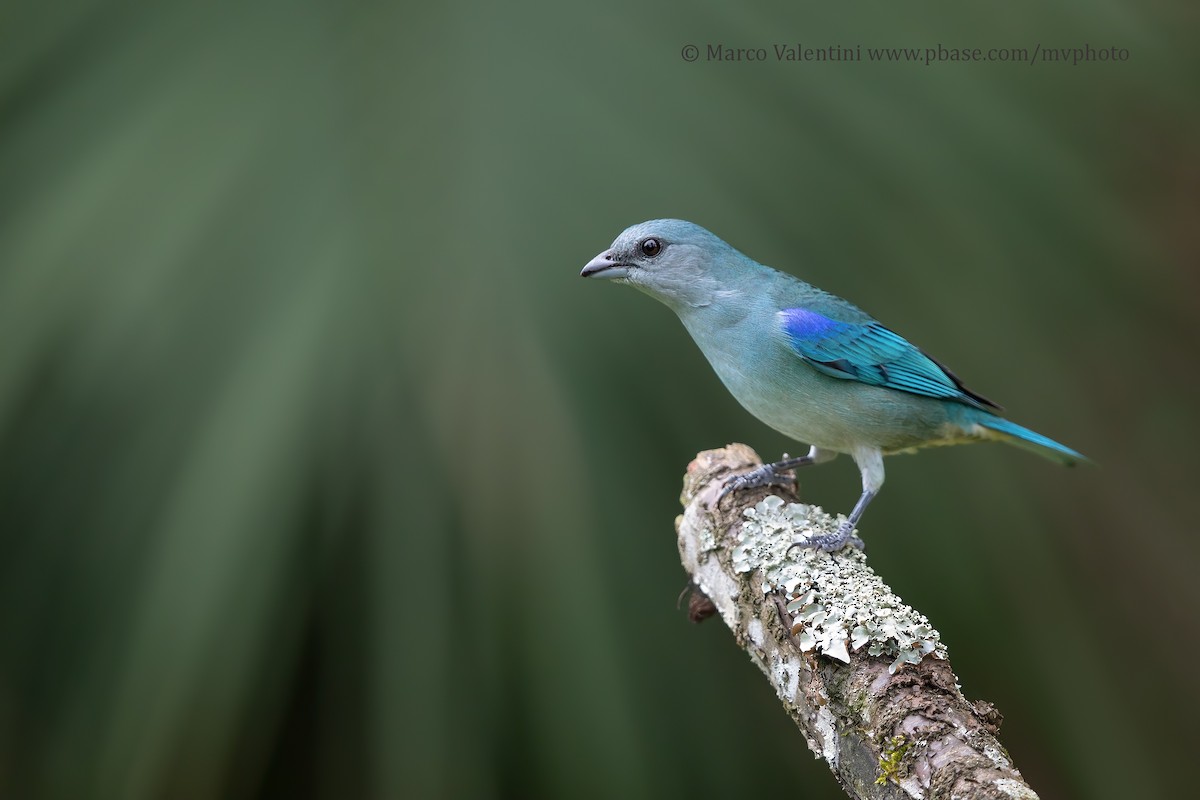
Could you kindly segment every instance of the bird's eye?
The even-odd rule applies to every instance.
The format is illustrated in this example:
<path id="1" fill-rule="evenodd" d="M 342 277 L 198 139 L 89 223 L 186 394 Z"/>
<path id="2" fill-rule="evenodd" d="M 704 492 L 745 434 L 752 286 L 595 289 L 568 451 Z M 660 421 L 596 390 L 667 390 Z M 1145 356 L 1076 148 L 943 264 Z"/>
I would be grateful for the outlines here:
<path id="1" fill-rule="evenodd" d="M 647 238 L 641 242 L 640 247 L 643 254 L 648 257 L 655 257 L 661 250 L 661 244 L 656 238 Z"/>

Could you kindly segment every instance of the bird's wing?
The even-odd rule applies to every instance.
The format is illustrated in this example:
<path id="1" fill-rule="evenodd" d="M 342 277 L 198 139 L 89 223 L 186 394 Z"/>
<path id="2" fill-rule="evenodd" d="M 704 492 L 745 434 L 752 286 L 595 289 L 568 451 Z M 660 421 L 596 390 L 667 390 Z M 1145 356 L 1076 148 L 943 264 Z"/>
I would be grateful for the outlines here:
<path id="1" fill-rule="evenodd" d="M 1000 409 L 998 405 L 966 388 L 952 372 L 895 333 L 876 322 L 856 323 L 838 321 L 805 308 L 790 308 L 778 312 L 779 325 L 791 349 L 812 367 L 827 375 L 930 397 L 958 401 L 975 407 Z"/>

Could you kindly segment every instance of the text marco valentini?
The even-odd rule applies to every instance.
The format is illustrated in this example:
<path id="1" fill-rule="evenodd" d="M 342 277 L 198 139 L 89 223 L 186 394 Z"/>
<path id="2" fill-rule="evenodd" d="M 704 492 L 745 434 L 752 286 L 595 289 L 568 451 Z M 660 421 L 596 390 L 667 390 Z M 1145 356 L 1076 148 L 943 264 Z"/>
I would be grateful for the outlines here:
<path id="1" fill-rule="evenodd" d="M 835 45 L 817 48 L 804 47 L 800 44 L 775 44 L 769 48 L 738 48 L 726 47 L 720 44 L 707 44 L 705 53 L 707 61 L 765 61 L 772 59 L 779 61 L 862 61 L 862 46 L 846 47 Z"/>

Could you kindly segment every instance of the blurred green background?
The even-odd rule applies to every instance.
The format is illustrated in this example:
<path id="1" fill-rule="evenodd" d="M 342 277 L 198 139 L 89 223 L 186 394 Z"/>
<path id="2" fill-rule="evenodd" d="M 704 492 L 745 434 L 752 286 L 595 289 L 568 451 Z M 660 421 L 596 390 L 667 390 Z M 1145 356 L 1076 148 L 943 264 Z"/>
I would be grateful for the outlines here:
<path id="1" fill-rule="evenodd" d="M 1200 608 L 1195 502 L 1200 292 L 1200 121 L 1197 5 L 1187 2 L 841 3 L 513 5 L 354 2 L 6 3 L 0 17 L 0 796 L 7 798 L 369 798 L 843 796 L 719 621 L 694 628 L 674 605 L 684 581 L 672 529 L 683 470 L 696 451 L 744 440 L 768 457 L 799 449 L 740 410 L 668 311 L 635 291 L 577 280 L 578 269 L 628 224 L 663 215 L 695 220 L 754 257 L 849 298 L 938 357 L 1021 421 L 1092 456 L 1099 468 L 1067 470 L 1002 446 L 942 449 L 889 461 L 888 484 L 865 523 L 873 566 L 940 628 L 967 696 L 993 701 L 1006 716 L 1001 738 L 1043 798 L 1183 797 L 1194 789 L 1196 615 Z M 1129 62 L 1101 64 L 684 63 L 681 45 L 767 46 L 780 41 L 808 46 L 1127 47 Z M 845 512 L 859 493 L 855 469 L 844 459 L 801 476 L 805 498 Z"/>

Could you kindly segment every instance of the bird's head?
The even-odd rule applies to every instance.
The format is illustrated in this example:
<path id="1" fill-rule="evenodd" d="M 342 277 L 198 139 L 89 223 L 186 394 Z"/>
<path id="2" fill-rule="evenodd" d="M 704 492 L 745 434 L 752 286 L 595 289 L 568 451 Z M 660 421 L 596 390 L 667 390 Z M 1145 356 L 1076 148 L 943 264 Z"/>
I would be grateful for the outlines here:
<path id="1" fill-rule="evenodd" d="M 616 238 L 610 247 L 591 260 L 580 273 L 581 277 L 604 278 L 632 285 L 674 308 L 703 306 L 712 302 L 714 295 L 729 288 L 739 269 L 753 263 L 706 229 L 687 221 L 661 218 L 630 226 Z"/>

